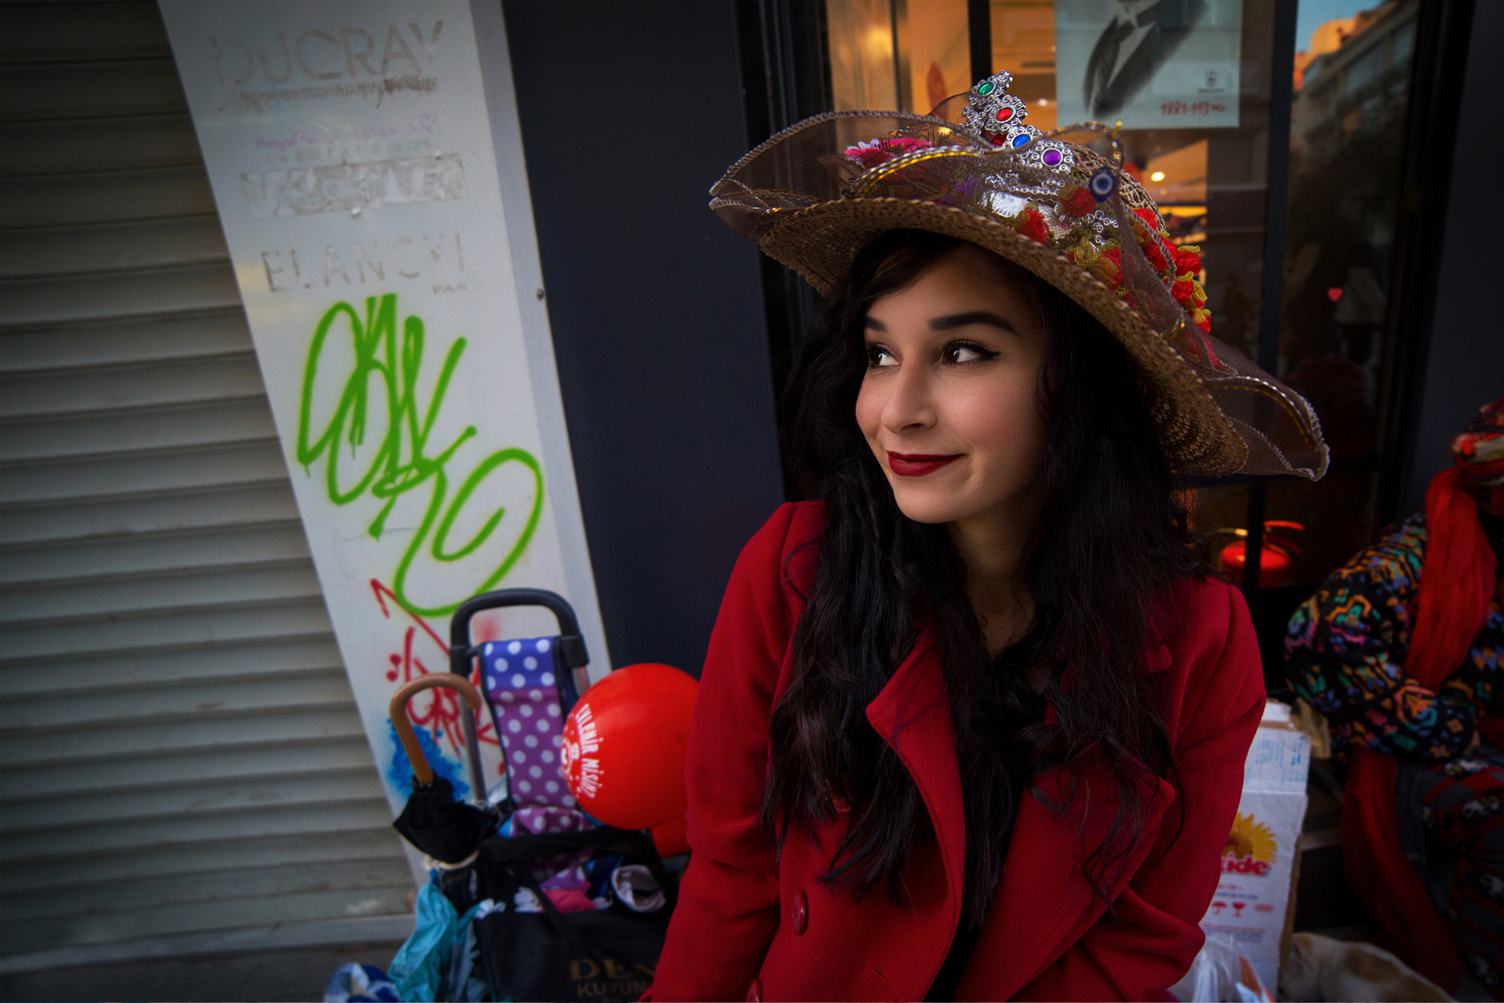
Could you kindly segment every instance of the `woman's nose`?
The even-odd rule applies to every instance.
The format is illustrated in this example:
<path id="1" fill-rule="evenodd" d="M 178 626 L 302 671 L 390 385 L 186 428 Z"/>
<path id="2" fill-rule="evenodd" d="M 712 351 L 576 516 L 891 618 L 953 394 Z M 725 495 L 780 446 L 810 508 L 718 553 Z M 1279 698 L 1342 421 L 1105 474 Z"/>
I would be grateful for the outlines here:
<path id="1" fill-rule="evenodd" d="M 931 383 L 927 374 L 922 366 L 910 364 L 903 366 L 891 378 L 889 395 L 885 403 L 882 420 L 891 433 L 931 426 L 935 420 Z"/>

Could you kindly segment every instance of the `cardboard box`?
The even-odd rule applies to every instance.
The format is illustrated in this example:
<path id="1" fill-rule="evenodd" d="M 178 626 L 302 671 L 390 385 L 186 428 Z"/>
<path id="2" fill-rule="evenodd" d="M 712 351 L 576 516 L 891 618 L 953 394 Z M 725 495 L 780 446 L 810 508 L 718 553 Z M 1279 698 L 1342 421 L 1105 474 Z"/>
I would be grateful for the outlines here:
<path id="1" fill-rule="evenodd" d="M 1289 921 L 1293 916 L 1295 868 L 1307 801 L 1306 786 L 1311 754 L 1311 739 L 1292 722 L 1289 706 L 1270 700 L 1246 761 L 1242 798 L 1222 859 L 1222 873 L 1217 892 L 1200 925 L 1208 936 L 1232 947 L 1249 959 L 1265 986 L 1274 991 L 1278 984 L 1279 962 L 1289 935 Z"/>

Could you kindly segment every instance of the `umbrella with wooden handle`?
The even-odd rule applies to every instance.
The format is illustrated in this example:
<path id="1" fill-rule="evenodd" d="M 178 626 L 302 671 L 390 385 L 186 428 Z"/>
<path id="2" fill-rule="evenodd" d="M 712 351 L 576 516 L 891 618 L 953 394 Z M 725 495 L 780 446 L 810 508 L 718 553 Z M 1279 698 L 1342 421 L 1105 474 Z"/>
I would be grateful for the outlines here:
<path id="1" fill-rule="evenodd" d="M 393 826 L 412 845 L 435 860 L 451 865 L 463 862 L 475 852 L 482 840 L 495 826 L 496 818 L 492 811 L 456 800 L 452 783 L 434 773 L 420 745 L 406 711 L 408 701 L 419 692 L 435 687 L 449 688 L 458 692 L 472 712 L 481 708 L 481 698 L 471 683 L 463 677 L 448 673 L 434 673 L 411 680 L 393 694 L 389 707 L 389 716 L 412 766 L 414 777 L 413 791 Z"/>

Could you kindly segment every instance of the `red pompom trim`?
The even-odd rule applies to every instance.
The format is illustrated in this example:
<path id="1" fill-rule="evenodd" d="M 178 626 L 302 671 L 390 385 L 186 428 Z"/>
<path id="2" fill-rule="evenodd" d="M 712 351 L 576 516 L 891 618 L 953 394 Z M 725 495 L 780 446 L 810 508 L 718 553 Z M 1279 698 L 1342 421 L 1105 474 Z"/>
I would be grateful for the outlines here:
<path id="1" fill-rule="evenodd" d="M 1145 239 L 1140 245 L 1148 261 L 1154 269 L 1162 275 L 1168 270 L 1169 264 L 1157 241 L 1150 239 Z"/>
<path id="2" fill-rule="evenodd" d="M 1198 274 L 1202 269 L 1202 263 L 1200 255 L 1194 250 L 1183 248 L 1175 248 L 1175 255 L 1176 274 Z"/>
<path id="3" fill-rule="evenodd" d="M 1062 191 L 1059 203 L 1061 211 L 1065 214 L 1076 217 L 1083 217 L 1095 209 L 1098 202 L 1086 188 L 1078 186 L 1072 186 Z"/>
<path id="4" fill-rule="evenodd" d="M 1049 241 L 1049 230 L 1043 215 L 1033 208 L 1026 208 L 1019 221 L 1019 232 L 1039 243 L 1044 244 Z"/>

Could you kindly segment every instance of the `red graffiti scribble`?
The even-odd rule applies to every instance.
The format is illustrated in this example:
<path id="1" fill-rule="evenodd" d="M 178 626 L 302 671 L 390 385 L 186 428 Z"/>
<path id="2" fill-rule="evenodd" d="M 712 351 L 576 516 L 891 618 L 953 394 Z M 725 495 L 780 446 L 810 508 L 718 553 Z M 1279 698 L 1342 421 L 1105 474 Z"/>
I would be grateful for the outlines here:
<path id="1" fill-rule="evenodd" d="M 410 621 L 404 630 L 401 650 L 387 656 L 391 667 L 386 673 L 386 679 L 400 685 L 433 671 L 414 650 L 414 641 L 426 649 L 431 641 L 434 663 L 440 671 L 448 671 L 448 646 L 426 621 L 403 608 L 390 588 L 376 579 L 370 579 L 370 586 L 384 617 L 391 620 L 393 609 Z M 416 695 L 407 707 L 408 715 L 415 725 L 427 727 L 437 735 L 441 732 L 456 755 L 462 751 L 463 735 L 460 715 L 464 706 L 458 694 L 451 689 L 435 688 Z M 483 713 L 478 721 L 477 737 L 480 743 L 500 746 L 492 725 Z M 477 661 L 469 679 L 480 689 L 483 684 L 481 667 Z M 419 640 L 419 631 L 428 641 Z"/>
<path id="2" fill-rule="evenodd" d="M 482 612 L 476 616 L 472 622 L 472 639 L 476 644 L 499 640 L 501 636 L 499 622 L 499 617 L 487 612 Z"/>

